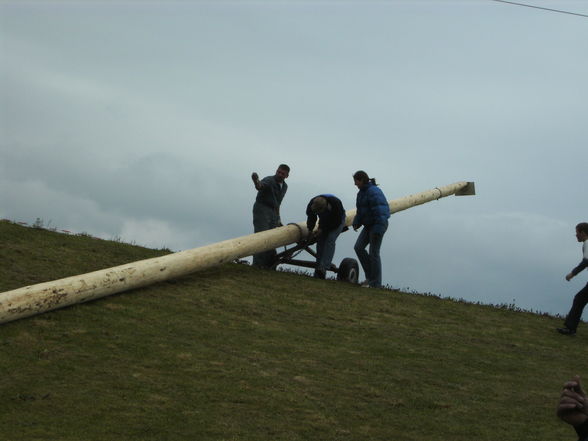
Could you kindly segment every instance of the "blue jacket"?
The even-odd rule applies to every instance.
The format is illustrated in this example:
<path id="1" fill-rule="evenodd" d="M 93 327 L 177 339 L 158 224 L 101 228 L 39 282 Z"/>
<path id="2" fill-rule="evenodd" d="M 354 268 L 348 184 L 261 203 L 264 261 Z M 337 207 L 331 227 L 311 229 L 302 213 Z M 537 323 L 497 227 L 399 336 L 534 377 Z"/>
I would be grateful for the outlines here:
<path id="1" fill-rule="evenodd" d="M 388 220 L 390 213 L 388 202 L 381 189 L 371 182 L 368 182 L 368 184 L 361 188 L 357 194 L 356 205 L 357 210 L 356 215 L 353 221 L 353 227 L 358 228 L 363 225 L 375 233 L 384 234 L 388 226 Z"/>

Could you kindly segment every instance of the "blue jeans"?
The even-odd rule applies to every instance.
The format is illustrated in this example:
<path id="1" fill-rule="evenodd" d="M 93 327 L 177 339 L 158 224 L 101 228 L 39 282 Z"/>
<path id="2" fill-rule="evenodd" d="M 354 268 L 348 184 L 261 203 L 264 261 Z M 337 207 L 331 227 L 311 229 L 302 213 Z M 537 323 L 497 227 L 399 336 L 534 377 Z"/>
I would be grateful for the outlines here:
<path id="1" fill-rule="evenodd" d="M 384 234 L 372 232 L 368 227 L 364 227 L 360 233 L 355 244 L 354 249 L 364 271 L 369 286 L 378 288 L 382 286 L 382 271 L 380 254 L 380 250 Z M 369 253 L 365 250 L 369 244 Z"/>
<path id="2" fill-rule="evenodd" d="M 345 226 L 345 219 L 343 219 L 342 223 L 335 229 L 326 233 L 321 233 L 317 239 L 317 256 L 316 258 L 317 262 L 315 274 L 323 274 L 330 268 L 335 251 L 336 241 Z"/>

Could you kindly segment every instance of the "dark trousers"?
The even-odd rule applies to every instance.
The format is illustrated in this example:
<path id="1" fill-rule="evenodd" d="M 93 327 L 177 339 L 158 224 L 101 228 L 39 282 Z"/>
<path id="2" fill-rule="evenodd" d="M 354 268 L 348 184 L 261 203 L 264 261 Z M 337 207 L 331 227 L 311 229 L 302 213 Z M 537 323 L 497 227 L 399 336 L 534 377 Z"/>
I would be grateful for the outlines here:
<path id="1" fill-rule="evenodd" d="M 581 319 L 582 313 L 585 307 L 588 302 L 588 282 L 585 287 L 580 290 L 575 296 L 572 306 L 567 316 L 565 321 L 565 325 L 567 328 L 575 331 Z"/>
<path id="2" fill-rule="evenodd" d="M 255 202 L 253 209 L 253 216 L 254 232 L 256 233 L 269 230 L 279 226 L 279 217 L 276 210 L 260 203 Z M 252 265 L 263 268 L 270 268 L 275 264 L 276 258 L 276 249 L 254 254 Z"/>

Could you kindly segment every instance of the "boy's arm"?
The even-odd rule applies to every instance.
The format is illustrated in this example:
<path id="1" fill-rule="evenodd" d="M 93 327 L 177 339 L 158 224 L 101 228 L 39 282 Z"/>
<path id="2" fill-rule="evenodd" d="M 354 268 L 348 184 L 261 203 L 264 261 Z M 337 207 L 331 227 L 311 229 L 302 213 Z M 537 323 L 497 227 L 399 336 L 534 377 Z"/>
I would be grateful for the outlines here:
<path id="1" fill-rule="evenodd" d="M 573 269 L 572 270 L 567 276 L 566 274 L 566 280 L 570 280 L 586 268 L 588 267 L 588 259 L 584 258 L 580 263 L 580 264 Z"/>

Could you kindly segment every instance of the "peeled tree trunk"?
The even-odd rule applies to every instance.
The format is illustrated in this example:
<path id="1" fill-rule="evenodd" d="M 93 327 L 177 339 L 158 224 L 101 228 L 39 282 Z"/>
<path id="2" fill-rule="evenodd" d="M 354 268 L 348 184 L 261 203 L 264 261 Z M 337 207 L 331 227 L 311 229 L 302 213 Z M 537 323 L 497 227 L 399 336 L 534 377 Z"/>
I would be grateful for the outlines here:
<path id="1" fill-rule="evenodd" d="M 259 253 L 298 242 L 307 236 L 308 232 L 305 221 L 269 230 L 163 256 L 134 262 L 127 264 L 48 282 L 28 286 L 0 293 L 0 324 L 35 315 L 52 310 L 172 279 Z M 474 194 L 473 183 L 467 182 L 458 182 L 453 184 L 390 201 L 389 205 L 393 213 L 453 194 L 459 195 Z M 346 224 L 350 226 L 355 215 L 355 210 L 348 210 L 346 214 Z"/>

